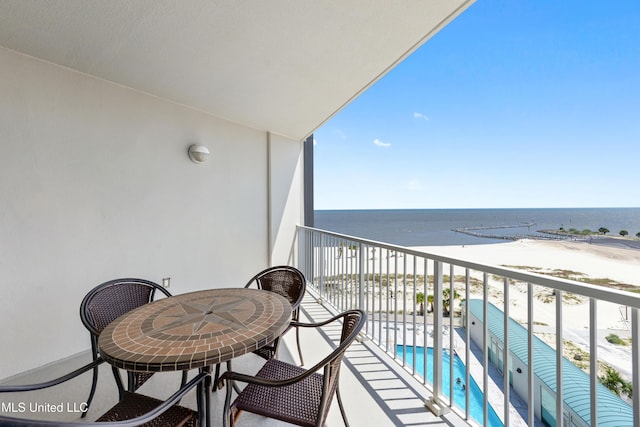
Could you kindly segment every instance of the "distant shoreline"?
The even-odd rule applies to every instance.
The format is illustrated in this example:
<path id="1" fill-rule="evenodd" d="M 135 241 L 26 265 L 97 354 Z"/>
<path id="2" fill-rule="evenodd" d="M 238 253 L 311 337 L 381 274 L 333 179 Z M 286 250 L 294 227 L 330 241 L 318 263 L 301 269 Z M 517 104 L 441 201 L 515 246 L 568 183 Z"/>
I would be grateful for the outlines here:
<path id="1" fill-rule="evenodd" d="M 604 237 L 616 238 L 621 230 L 628 231 L 627 240 L 635 243 L 627 245 L 636 248 L 636 233 L 640 232 L 640 208 L 531 208 L 527 209 L 404 209 L 382 210 L 316 210 L 314 214 L 315 227 L 357 237 L 404 246 L 477 245 L 503 243 L 507 240 L 532 239 L 556 240 L 560 238 L 574 239 Z M 606 235 L 596 234 L 601 227 L 610 230 Z M 610 245 L 618 242 L 602 242 Z M 476 234 L 483 234 L 482 238 Z"/>

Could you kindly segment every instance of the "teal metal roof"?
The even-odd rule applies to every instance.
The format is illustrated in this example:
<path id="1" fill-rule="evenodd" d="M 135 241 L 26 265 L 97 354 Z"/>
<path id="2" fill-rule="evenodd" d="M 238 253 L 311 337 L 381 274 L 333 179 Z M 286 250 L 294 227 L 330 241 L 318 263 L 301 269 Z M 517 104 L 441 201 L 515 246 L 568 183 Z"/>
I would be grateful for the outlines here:
<path id="1" fill-rule="evenodd" d="M 590 376 L 568 360 L 564 356 L 562 360 L 563 380 L 563 396 L 565 404 L 589 425 L 591 404 L 590 397 Z M 633 426 L 633 411 L 631 406 L 598 382 L 597 387 L 597 407 L 598 425 L 616 427 Z M 556 351 L 551 347 L 538 338 L 534 336 L 533 340 L 534 358 L 533 356 L 534 374 L 555 393 L 556 389 Z M 526 365 L 528 360 L 528 340 L 527 329 L 509 317 L 509 347 L 511 352 Z M 488 326 L 489 332 L 504 343 L 504 313 L 490 302 L 487 308 L 489 320 Z M 469 301 L 469 310 L 478 320 L 483 321 L 483 300 L 473 299 Z"/>

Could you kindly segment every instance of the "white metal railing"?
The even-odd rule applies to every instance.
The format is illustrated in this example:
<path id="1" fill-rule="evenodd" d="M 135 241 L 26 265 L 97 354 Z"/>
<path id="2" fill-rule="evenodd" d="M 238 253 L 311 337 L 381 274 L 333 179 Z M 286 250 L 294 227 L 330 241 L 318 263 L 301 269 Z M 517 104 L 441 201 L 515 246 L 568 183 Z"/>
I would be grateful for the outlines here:
<path id="1" fill-rule="evenodd" d="M 298 226 L 295 262 L 323 302 L 339 310 L 361 307 L 367 314 L 366 335 L 371 341 L 415 376 L 432 392 L 435 408 L 453 408 L 471 424 L 489 425 L 493 407 L 503 425 L 540 425 L 541 418 L 558 426 L 609 425 L 607 419 L 610 407 L 621 404 L 615 425 L 640 426 L 640 393 L 618 399 L 600 385 L 598 377 L 598 336 L 597 307 L 602 304 L 624 306 L 631 312 L 629 356 L 610 362 L 623 369 L 634 390 L 640 390 L 639 310 L 640 295 L 619 290 L 502 267 L 480 264 L 418 251 L 403 247 L 306 227 Z M 576 391 L 573 365 L 562 355 L 566 344 L 563 323 L 563 307 L 576 297 L 589 300 L 585 328 L 590 332 L 587 353 L 591 355 L 585 380 L 587 389 Z M 546 346 L 539 344 L 534 327 L 540 326 L 535 314 L 541 310 L 548 310 L 555 319 L 554 327 L 546 326 L 556 337 Z M 481 419 L 473 419 L 470 412 L 472 393 L 471 382 L 478 383 L 482 393 Z M 510 312 L 512 295 L 516 286 L 526 293 L 526 314 Z M 516 357 L 512 336 L 522 327 L 526 328 L 525 357 Z M 463 380 L 454 373 L 454 354 L 465 360 Z M 549 368 L 555 373 L 551 386 L 540 379 L 540 371 Z M 554 348 L 555 358 L 540 360 L 539 348 Z M 526 412 L 513 407 L 514 390 L 526 405 Z M 501 320 L 491 327 L 502 327 L 502 333 L 492 332 L 489 319 L 495 318 L 495 312 Z M 504 374 L 497 384 L 492 375 L 494 364 Z M 479 300 L 482 309 L 474 313 L 470 306 Z M 520 326 L 513 326 L 513 314 L 520 316 Z M 543 394 L 550 394 L 555 405 L 544 401 Z M 447 359 L 451 361 L 446 372 L 443 368 Z M 495 401 L 496 389 L 503 398 Z M 463 399 L 448 397 L 459 395 L 461 387 Z M 554 301 L 556 310 L 547 309 Z M 426 357 L 430 347 L 434 356 Z M 419 363 L 420 351 L 425 355 Z M 546 294 L 544 302 L 538 298 Z M 474 325 L 479 318 L 481 325 Z"/>

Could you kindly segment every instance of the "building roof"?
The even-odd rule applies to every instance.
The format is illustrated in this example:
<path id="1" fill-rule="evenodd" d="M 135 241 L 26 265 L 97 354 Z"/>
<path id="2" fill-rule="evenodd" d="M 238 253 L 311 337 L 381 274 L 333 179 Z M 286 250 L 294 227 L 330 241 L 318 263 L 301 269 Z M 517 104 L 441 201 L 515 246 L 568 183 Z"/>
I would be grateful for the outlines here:
<path id="1" fill-rule="evenodd" d="M 565 404 L 573 410 L 588 425 L 590 421 L 591 402 L 590 397 L 590 376 L 564 357 L 562 361 L 563 379 L 563 396 Z M 604 426 L 619 427 L 633 424 L 633 408 L 610 390 L 598 382 L 597 387 L 597 404 L 598 426 Z M 533 362 L 535 375 L 552 391 L 556 393 L 556 351 L 551 347 L 538 338 L 533 336 L 534 355 Z M 528 335 L 526 328 L 510 318 L 509 323 L 509 346 L 511 353 L 526 365 L 528 360 Z M 489 320 L 488 326 L 489 332 L 504 343 L 504 313 L 490 302 L 487 307 Z M 480 321 L 484 321 L 482 300 L 472 299 L 469 303 L 469 310 Z"/>

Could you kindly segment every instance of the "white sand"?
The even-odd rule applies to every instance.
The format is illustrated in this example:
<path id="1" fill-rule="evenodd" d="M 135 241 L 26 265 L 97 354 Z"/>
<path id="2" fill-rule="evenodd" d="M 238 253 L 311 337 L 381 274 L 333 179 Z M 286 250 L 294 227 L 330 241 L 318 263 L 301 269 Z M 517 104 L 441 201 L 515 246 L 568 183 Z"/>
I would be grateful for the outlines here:
<path id="1" fill-rule="evenodd" d="M 555 241 L 522 240 L 514 242 L 487 245 L 441 246 L 414 248 L 430 253 L 499 266 L 529 266 L 548 270 L 559 269 L 570 270 L 583 273 L 592 278 L 607 278 L 620 282 L 640 286 L 640 250 L 624 249 L 580 242 Z"/>

